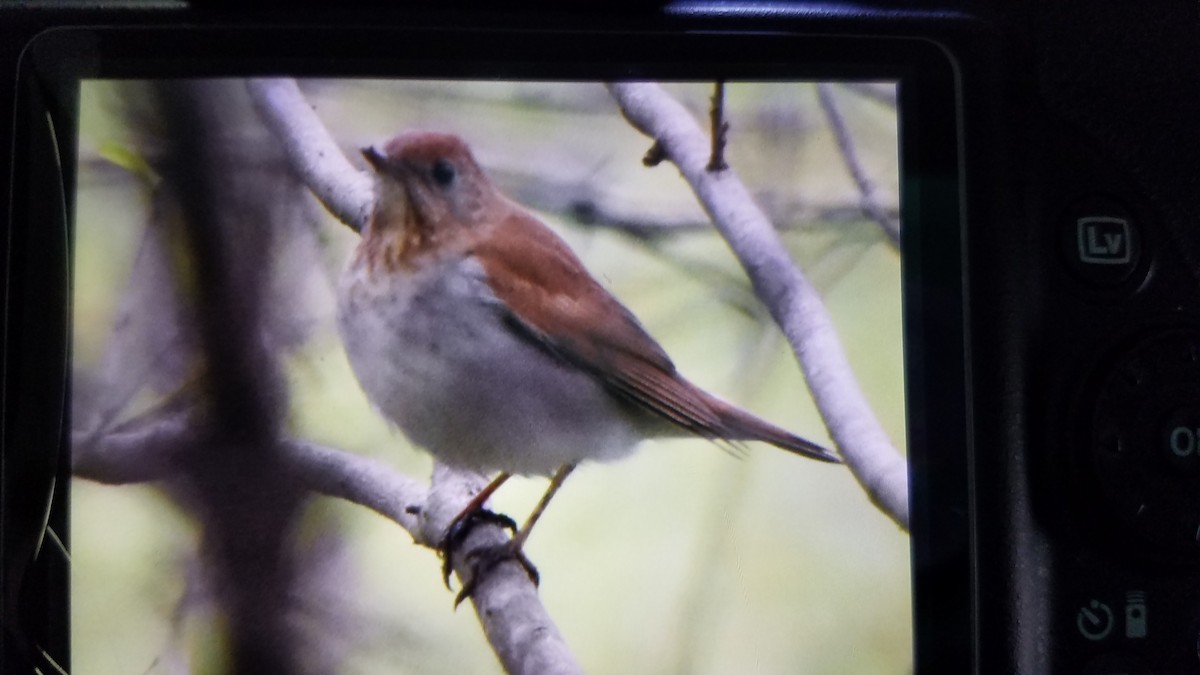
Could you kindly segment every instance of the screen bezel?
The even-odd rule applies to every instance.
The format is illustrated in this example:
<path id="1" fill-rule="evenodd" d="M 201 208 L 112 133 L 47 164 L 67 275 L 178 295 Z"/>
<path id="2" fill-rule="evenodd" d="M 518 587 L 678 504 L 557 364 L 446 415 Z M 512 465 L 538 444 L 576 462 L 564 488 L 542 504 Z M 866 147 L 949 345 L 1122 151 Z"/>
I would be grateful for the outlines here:
<path id="1" fill-rule="evenodd" d="M 90 78 L 127 79 L 270 76 L 321 77 L 413 77 L 572 80 L 636 79 L 895 80 L 899 82 L 903 308 L 912 552 L 915 664 L 917 672 L 969 671 L 972 630 L 969 437 L 967 380 L 963 176 L 961 165 L 960 85 L 953 57 L 935 42 L 921 39 L 791 31 L 687 31 L 682 28 L 481 27 L 432 24 L 413 28 L 257 28 L 161 27 L 59 28 L 38 36 L 22 57 L 14 148 L 14 189 L 8 317 L 12 328 L 7 346 L 6 389 L 6 419 L 38 419 L 38 424 L 5 424 L 4 444 L 6 511 L 19 499 L 18 513 L 46 511 L 56 532 L 67 540 L 66 508 L 70 473 L 68 405 L 70 258 L 79 81 Z M 45 615 L 66 644 L 68 594 L 65 573 L 48 577 Z M 7 522 L 3 536 L 41 542 L 41 524 L 32 522 L 24 530 Z M 69 668 L 65 650 L 59 663 Z"/>

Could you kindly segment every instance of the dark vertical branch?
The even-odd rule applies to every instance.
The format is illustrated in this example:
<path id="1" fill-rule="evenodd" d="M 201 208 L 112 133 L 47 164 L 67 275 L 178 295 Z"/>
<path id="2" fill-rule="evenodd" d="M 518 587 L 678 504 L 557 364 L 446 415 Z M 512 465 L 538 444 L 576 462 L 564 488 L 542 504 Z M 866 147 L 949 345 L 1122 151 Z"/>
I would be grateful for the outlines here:
<path id="1" fill-rule="evenodd" d="M 201 558 L 225 626 L 230 670 L 236 673 L 295 673 L 304 670 L 297 658 L 302 644 L 288 620 L 297 570 L 289 539 L 303 493 L 279 474 L 276 445 L 283 408 L 283 386 L 278 363 L 262 339 L 271 240 L 269 194 L 240 173 L 236 182 L 229 168 L 234 161 L 230 119 L 223 116 L 227 94 L 218 83 L 159 85 L 157 98 L 169 147 L 160 171 L 178 206 L 174 228 L 175 276 L 192 311 L 203 363 L 196 366 L 204 405 L 201 434 L 178 458 L 184 470 L 169 482 L 171 491 L 195 514 L 202 527 Z"/>

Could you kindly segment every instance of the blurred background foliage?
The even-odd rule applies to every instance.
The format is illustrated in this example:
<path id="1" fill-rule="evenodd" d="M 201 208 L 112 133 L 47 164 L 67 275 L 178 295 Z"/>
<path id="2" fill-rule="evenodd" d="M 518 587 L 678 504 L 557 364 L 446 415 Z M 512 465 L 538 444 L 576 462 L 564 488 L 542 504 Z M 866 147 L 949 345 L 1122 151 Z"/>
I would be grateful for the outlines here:
<path id="1" fill-rule="evenodd" d="M 577 470 L 549 510 L 525 549 L 543 572 L 540 596 L 589 673 L 903 673 L 911 669 L 908 537 L 870 504 L 848 472 L 756 445 L 741 459 L 701 441 L 648 442 L 631 459 Z M 789 347 L 756 301 L 740 268 L 671 164 L 646 169 L 640 161 L 650 143 L 625 122 L 601 84 L 406 81 L 305 81 L 301 88 L 352 162 L 363 167 L 358 149 L 414 127 L 463 135 L 502 191 L 531 206 L 569 242 L 595 276 L 634 311 L 690 379 L 802 435 L 829 443 Z M 860 194 L 845 166 L 811 83 L 728 83 L 729 162 L 782 231 L 791 255 L 822 292 L 861 386 L 894 443 L 903 450 L 904 424 L 899 253 L 858 207 Z M 75 673 L 219 672 L 219 620 L 203 602 L 204 582 L 195 559 L 199 527 L 156 485 L 112 487 L 77 479 L 72 487 L 72 633 Z M 295 546 L 316 553 L 323 585 L 298 603 L 294 622 L 311 623 L 347 673 L 473 673 L 499 670 L 471 610 L 451 611 L 452 595 L 439 582 L 439 559 L 395 525 L 365 508 L 327 498 L 312 498 L 295 530 Z M 154 130 L 136 110 L 136 86 L 89 81 L 82 90 L 74 279 L 74 367 L 78 393 L 104 387 L 101 365 L 155 201 Z M 282 192 L 279 198 L 308 200 L 298 236 L 262 254 L 292 300 L 278 308 L 295 334 L 285 358 L 289 400 L 287 431 L 298 437 L 380 459 L 413 476 L 428 476 L 432 462 L 373 412 L 349 370 L 333 325 L 334 283 L 358 237 L 305 196 Z M 876 98 L 839 86 L 832 90 L 866 174 L 880 187 L 886 209 L 897 210 L 898 180 L 896 110 Z M 493 506 L 522 520 L 545 488 L 543 479 L 516 479 L 498 493 Z M 667 85 L 706 126 L 711 83 Z M 244 98 L 228 101 L 246 121 L 237 142 L 272 143 Z M 147 388 L 119 411 L 126 417 L 156 395 Z"/>

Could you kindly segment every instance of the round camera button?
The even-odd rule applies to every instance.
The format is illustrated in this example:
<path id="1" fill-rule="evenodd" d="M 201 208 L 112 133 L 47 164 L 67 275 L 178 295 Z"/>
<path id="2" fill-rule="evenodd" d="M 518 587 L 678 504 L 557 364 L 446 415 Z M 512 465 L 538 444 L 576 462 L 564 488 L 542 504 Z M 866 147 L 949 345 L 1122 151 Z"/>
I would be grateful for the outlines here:
<path id="1" fill-rule="evenodd" d="M 1140 541 L 1152 544 L 1148 547 L 1127 542 L 1123 549 L 1135 556 L 1157 549 L 1194 558 L 1200 554 L 1200 329 L 1179 327 L 1150 334 L 1112 361 L 1092 392 L 1092 413 L 1088 430 L 1088 464 L 1100 496 L 1110 510 Z"/>

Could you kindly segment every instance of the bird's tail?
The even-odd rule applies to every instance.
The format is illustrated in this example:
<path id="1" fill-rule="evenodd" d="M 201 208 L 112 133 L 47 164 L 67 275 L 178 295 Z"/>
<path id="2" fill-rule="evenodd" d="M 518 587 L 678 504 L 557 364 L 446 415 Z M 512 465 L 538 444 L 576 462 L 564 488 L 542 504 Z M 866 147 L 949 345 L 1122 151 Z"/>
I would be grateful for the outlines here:
<path id="1" fill-rule="evenodd" d="M 765 442 L 791 452 L 820 461 L 832 463 L 842 463 L 834 453 L 820 445 L 791 433 L 744 410 L 714 397 L 712 408 L 718 413 L 727 438 L 739 440 L 752 440 Z"/>

